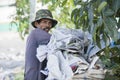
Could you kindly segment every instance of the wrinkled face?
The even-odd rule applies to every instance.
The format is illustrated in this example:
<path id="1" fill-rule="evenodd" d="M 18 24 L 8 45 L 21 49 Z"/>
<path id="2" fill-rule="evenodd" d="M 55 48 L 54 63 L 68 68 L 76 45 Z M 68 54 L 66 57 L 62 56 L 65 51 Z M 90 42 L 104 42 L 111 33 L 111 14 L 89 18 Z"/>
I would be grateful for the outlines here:
<path id="1" fill-rule="evenodd" d="M 46 32 L 50 32 L 49 31 L 52 27 L 52 21 L 48 19 L 41 19 L 41 21 L 39 22 L 35 22 L 35 26 L 36 26 L 46 31 Z"/>

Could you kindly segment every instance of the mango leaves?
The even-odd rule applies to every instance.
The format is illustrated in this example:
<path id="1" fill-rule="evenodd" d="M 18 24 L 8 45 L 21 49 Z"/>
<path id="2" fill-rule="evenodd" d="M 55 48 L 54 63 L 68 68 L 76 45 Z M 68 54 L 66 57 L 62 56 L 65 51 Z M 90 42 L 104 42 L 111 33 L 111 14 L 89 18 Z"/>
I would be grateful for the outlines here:
<path id="1" fill-rule="evenodd" d="M 73 21 L 77 28 L 80 28 L 84 30 L 88 30 L 92 35 L 93 36 L 94 44 L 101 48 L 101 44 L 100 42 L 102 39 L 105 43 L 106 47 L 101 51 L 104 51 L 105 55 L 100 55 L 102 56 L 101 59 L 103 63 L 104 63 L 107 68 L 113 70 L 113 74 L 116 78 L 113 79 L 119 80 L 119 76 L 120 68 L 119 69 L 120 63 L 120 32 L 118 32 L 120 29 L 120 0 L 87 0 L 83 2 L 82 0 L 74 0 L 75 5 L 78 6 L 78 5 L 81 7 L 76 7 L 72 12 L 71 17 L 72 21 Z M 111 48 L 111 46 L 111 39 L 114 43 Z M 106 77 L 105 80 L 109 78 L 107 77 Z M 109 43 L 110 45 L 108 45 Z M 110 76 L 111 78 L 111 75 Z"/>
<path id="2" fill-rule="evenodd" d="M 73 10 L 71 14 L 72 21 L 74 22 L 77 28 L 82 28 L 84 30 L 88 30 L 92 35 L 93 33 L 93 38 L 95 42 L 95 44 L 97 44 L 100 48 L 100 41 L 101 39 L 105 41 L 106 44 L 107 42 L 110 38 L 115 41 L 119 40 L 118 39 L 118 30 L 120 27 L 120 13 L 119 15 L 120 11 L 120 0 L 88 0 L 84 1 L 80 0 L 74 0 L 75 5 L 78 6 L 78 5 L 80 6 L 78 9 L 78 7 Z"/>

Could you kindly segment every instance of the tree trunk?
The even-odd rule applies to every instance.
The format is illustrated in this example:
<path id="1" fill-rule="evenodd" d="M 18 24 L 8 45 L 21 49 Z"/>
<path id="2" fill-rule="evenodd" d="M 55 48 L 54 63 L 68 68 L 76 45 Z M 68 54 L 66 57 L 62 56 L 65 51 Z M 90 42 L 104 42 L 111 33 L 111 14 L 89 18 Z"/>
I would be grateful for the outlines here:
<path id="1" fill-rule="evenodd" d="M 33 28 L 31 24 L 32 21 L 34 21 L 35 15 L 35 10 L 36 4 L 36 0 L 29 0 L 30 4 L 30 12 L 29 25 L 29 33 Z"/>

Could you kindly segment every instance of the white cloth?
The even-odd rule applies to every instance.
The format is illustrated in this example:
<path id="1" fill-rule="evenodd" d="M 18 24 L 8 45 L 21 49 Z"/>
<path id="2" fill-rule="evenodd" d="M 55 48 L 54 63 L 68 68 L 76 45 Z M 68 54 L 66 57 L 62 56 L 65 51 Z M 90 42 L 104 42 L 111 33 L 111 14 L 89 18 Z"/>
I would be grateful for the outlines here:
<path id="1" fill-rule="evenodd" d="M 57 51 L 53 52 L 49 49 L 47 49 L 47 46 L 43 45 L 41 45 L 37 50 L 38 54 L 37 52 L 37 57 L 41 63 L 47 56 L 47 61 L 49 62 L 47 62 L 48 76 L 46 80 L 55 80 L 53 79 L 62 80 L 70 80 L 72 78 L 73 74 L 72 69 L 70 68 L 68 60 L 64 58 L 63 53 L 62 55 L 61 51 Z M 47 53 L 49 54 L 46 54 Z"/>

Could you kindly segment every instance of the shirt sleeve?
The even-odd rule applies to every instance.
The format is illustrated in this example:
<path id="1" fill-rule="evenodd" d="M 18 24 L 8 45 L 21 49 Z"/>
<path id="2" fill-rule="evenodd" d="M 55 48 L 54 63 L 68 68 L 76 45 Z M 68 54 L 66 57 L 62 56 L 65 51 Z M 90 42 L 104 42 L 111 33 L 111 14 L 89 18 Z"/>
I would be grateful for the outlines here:
<path id="1" fill-rule="evenodd" d="M 39 66 L 39 62 L 37 58 L 36 57 L 36 53 L 37 45 L 34 32 L 31 32 L 29 36 L 28 37 L 26 44 L 26 48 L 25 57 L 25 79 L 28 80 L 38 80 L 39 68 L 38 64 Z"/>

